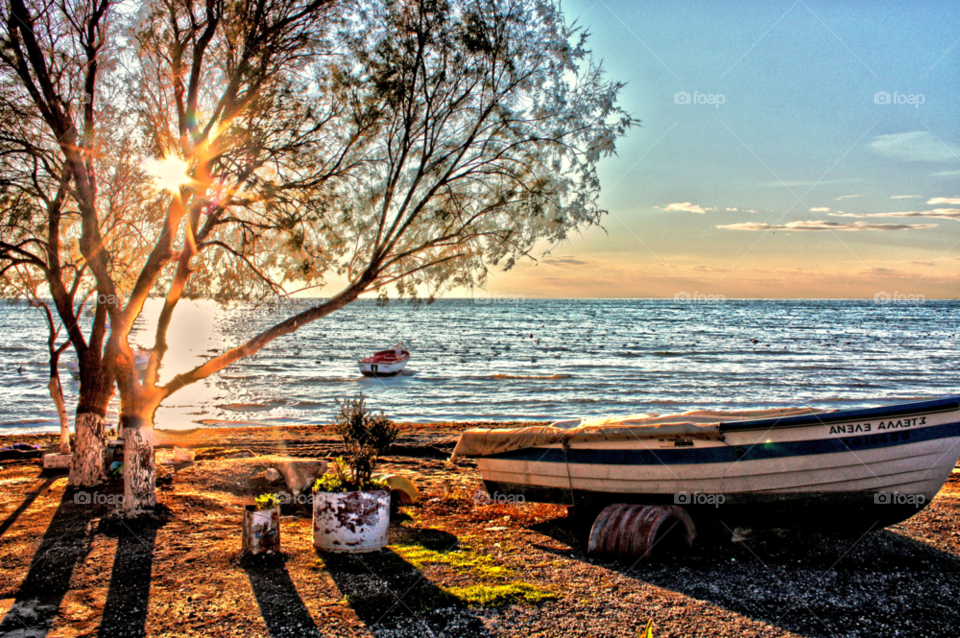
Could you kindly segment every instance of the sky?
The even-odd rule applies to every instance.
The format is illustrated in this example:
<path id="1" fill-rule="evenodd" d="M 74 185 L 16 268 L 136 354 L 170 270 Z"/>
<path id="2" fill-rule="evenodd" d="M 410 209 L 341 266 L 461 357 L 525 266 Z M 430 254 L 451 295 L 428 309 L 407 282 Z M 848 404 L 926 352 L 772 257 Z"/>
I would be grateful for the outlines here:
<path id="1" fill-rule="evenodd" d="M 566 15 L 590 32 L 590 47 L 612 78 L 626 82 L 620 103 L 643 123 L 618 144 L 618 155 L 601 161 L 601 205 L 610 212 L 602 225 L 553 248 L 538 264 L 519 264 L 507 273 L 493 273 L 484 294 L 529 297 L 674 297 L 678 295 L 722 295 L 727 298 L 874 298 L 880 294 L 957 299 L 960 290 L 960 4 L 941 2 L 696 2 L 608 0 L 562 0 Z"/>

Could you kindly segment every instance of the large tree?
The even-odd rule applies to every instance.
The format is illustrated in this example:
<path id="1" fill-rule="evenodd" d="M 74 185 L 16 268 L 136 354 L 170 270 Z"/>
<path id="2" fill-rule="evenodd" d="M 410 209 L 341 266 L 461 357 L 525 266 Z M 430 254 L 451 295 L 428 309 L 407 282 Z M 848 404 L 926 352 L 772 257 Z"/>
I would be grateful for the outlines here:
<path id="1" fill-rule="evenodd" d="M 231 3 L 158 0 L 143 7 L 132 30 L 128 87 L 145 146 L 158 156 L 182 158 L 192 178 L 174 193 L 160 225 L 147 229 L 149 244 L 134 285 L 121 301 L 108 307 L 112 324 L 106 355 L 118 383 L 125 443 L 125 505 L 132 513 L 155 504 L 151 435 L 155 410 L 166 397 L 372 291 L 385 296 L 389 285 L 403 295 L 436 295 L 450 287 L 483 284 L 489 266 L 509 267 L 544 243 L 562 241 L 570 232 L 601 222 L 596 164 L 635 121 L 615 105 L 621 84 L 608 82 L 585 48 L 585 35 L 567 25 L 554 3 L 530 0 L 416 1 L 354 4 L 289 0 Z M 344 276 L 346 286 L 189 371 L 161 381 L 160 367 L 171 336 L 166 333 L 175 308 L 183 296 L 260 297 L 323 284 L 329 274 Z M 134 372 L 129 333 L 149 294 L 164 294 L 149 370 L 141 381 Z M 108 273 L 93 268 L 99 288 L 109 295 L 116 287 Z"/>
<path id="2" fill-rule="evenodd" d="M 94 266 L 123 287 L 127 283 L 143 249 L 139 226 L 153 218 L 158 202 L 149 198 L 147 179 L 126 142 L 131 132 L 122 108 L 117 84 L 101 80 L 101 67 L 114 63 L 105 51 L 113 7 L 109 1 L 26 4 L 15 0 L 0 4 L 0 129 L 0 274 L 11 289 L 48 308 L 53 307 L 78 358 L 81 380 L 76 416 L 76 444 L 69 482 L 80 487 L 94 485 L 103 479 L 104 418 L 113 390 L 113 374 L 102 355 L 108 325 L 107 294 L 93 273 Z M 93 310 L 92 322 L 84 319 L 84 303 Z M 46 283 L 43 293 L 35 285 L 40 279 Z M 47 322 L 52 330 L 54 318 L 51 312 Z"/>

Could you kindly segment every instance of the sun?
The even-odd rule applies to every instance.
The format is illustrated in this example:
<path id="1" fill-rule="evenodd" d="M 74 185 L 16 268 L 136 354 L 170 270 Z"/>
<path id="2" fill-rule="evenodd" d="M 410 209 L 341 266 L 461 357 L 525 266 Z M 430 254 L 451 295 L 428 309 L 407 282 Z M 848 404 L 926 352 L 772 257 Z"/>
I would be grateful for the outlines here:
<path id="1" fill-rule="evenodd" d="M 162 159 L 152 159 L 145 162 L 145 169 L 152 178 L 156 187 L 178 194 L 180 185 L 189 183 L 192 179 L 186 174 L 190 164 L 176 156 L 170 156 Z"/>

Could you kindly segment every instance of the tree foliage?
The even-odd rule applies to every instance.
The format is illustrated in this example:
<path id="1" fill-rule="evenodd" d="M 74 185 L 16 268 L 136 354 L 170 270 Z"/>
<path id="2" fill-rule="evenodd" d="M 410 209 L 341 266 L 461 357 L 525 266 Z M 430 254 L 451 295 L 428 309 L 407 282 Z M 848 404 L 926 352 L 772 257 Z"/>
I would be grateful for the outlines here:
<path id="1" fill-rule="evenodd" d="M 70 221 L 51 234 L 77 245 L 75 260 L 99 298 L 91 342 L 70 338 L 90 361 L 81 378 L 108 370 L 120 389 L 122 425 L 128 429 L 125 507 L 154 503 L 149 429 L 155 409 L 166 397 L 367 293 L 433 297 L 454 286 L 482 286 L 491 267 L 505 268 L 602 220 L 596 164 L 636 122 L 615 103 L 622 84 L 608 81 L 586 48 L 587 34 L 566 24 L 558 6 L 545 0 L 403 0 L 380 2 L 337 0 L 147 0 L 135 14 L 118 12 L 109 0 L 76 0 L 56 5 L 12 0 L 4 8 L 8 30 L 3 44 L 0 118 L 27 117 L 32 142 L 15 141 L 17 163 L 41 165 L 46 193 L 62 191 Z M 160 380 L 171 317 L 183 297 L 261 298 L 323 288 L 332 275 L 346 279 L 345 287 L 186 372 Z M 10 205 L 3 223 L 21 234 L 0 247 L 0 262 L 24 261 L 24 247 L 41 244 L 51 216 Z M 134 369 L 129 333 L 150 295 L 163 298 L 147 373 L 140 379 Z M 190 177 L 168 194 L 151 189 L 140 167 L 150 157 L 182 159 Z M 51 291 L 71 280 L 62 268 L 32 263 L 49 274 Z M 112 326 L 100 368 L 89 352 L 98 348 L 107 313 Z M 16 180 L 22 169 L 1 165 L 0 180 Z"/>

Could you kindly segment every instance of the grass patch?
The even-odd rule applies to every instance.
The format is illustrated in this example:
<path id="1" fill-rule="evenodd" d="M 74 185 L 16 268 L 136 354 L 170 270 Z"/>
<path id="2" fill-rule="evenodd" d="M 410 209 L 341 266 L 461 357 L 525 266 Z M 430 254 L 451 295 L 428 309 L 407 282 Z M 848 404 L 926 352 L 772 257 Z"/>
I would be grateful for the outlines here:
<path id="1" fill-rule="evenodd" d="M 466 603 L 497 607 L 511 605 L 519 602 L 536 603 L 557 597 L 554 593 L 532 584 L 519 581 L 515 581 L 505 584 L 479 584 L 462 587 L 450 587 L 445 589 L 450 593 Z"/>
<path id="2" fill-rule="evenodd" d="M 432 549 L 420 543 L 390 545 L 391 550 L 404 561 L 419 571 L 430 565 L 446 566 L 460 577 L 460 582 L 467 576 L 467 585 L 445 585 L 437 582 L 438 589 L 444 594 L 468 605 L 500 607 L 518 603 L 538 603 L 544 600 L 558 598 L 555 593 L 532 583 L 517 579 L 517 573 L 512 569 L 499 563 L 494 557 L 462 544 L 454 549 Z M 461 536 L 461 543 L 469 537 Z"/>
<path id="3" fill-rule="evenodd" d="M 422 569 L 427 565 L 445 565 L 457 571 L 486 578 L 509 578 L 515 574 L 512 570 L 497 563 L 495 559 L 490 556 L 478 553 L 467 548 L 444 552 L 429 549 L 419 545 L 401 545 L 391 547 L 400 557 L 418 569 Z"/>

